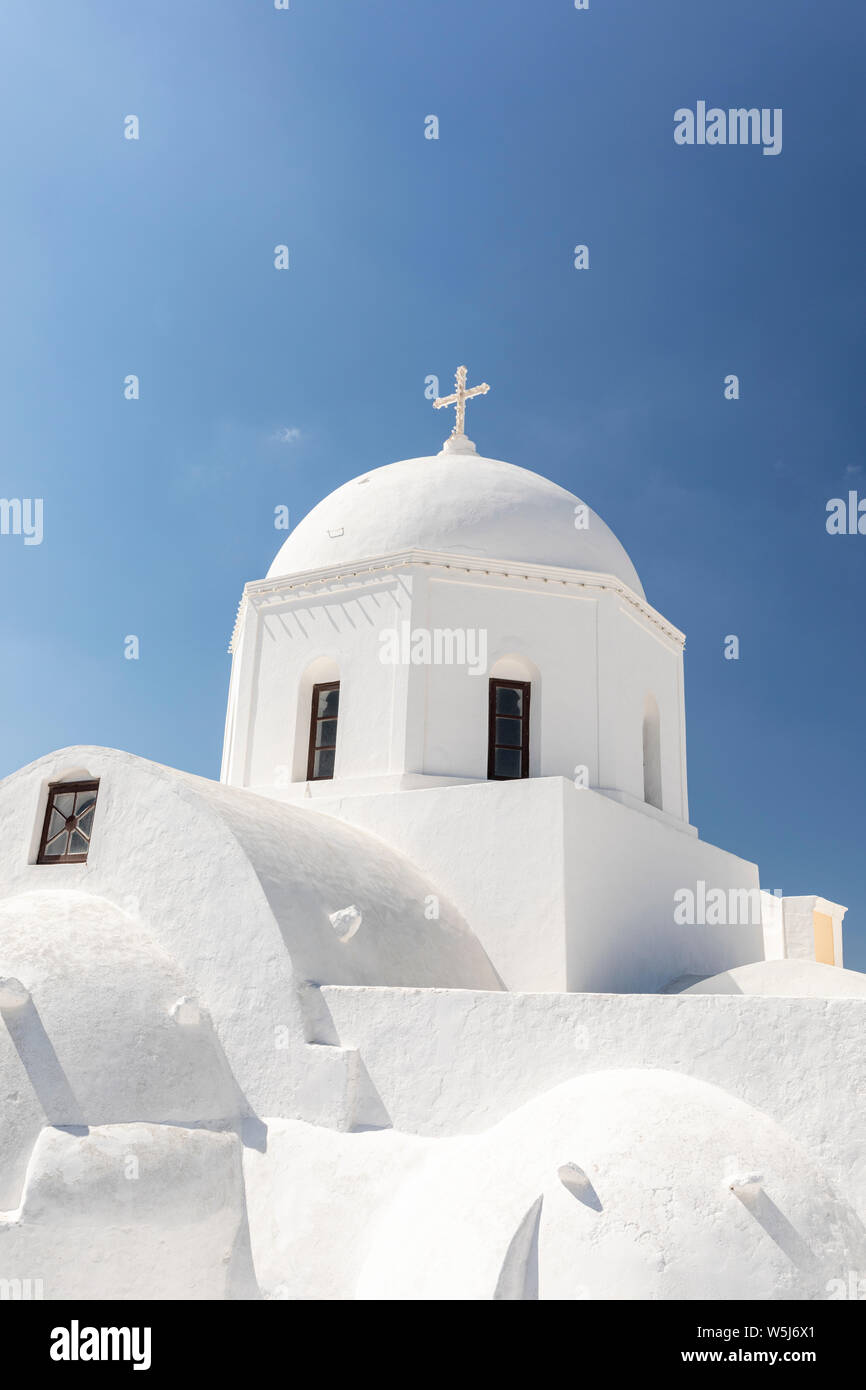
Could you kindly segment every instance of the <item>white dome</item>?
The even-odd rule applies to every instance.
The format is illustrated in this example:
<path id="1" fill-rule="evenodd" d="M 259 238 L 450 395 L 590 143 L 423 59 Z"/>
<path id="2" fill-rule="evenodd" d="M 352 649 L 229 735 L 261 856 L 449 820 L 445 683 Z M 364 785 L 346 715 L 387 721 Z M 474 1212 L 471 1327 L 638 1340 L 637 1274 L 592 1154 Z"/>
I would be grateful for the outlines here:
<path id="1" fill-rule="evenodd" d="M 433 1140 L 377 1219 L 355 1296 L 363 1300 L 788 1299 L 826 1299 L 829 1281 L 866 1258 L 866 1244 L 857 1214 L 827 1180 L 822 1166 L 768 1115 L 718 1087 L 685 1075 L 650 1068 L 606 1071 L 572 1079 L 535 1098 L 482 1134 Z"/>
<path id="2" fill-rule="evenodd" d="M 413 549 L 587 571 L 615 576 L 641 597 L 644 589 L 624 548 L 600 517 L 587 508 L 588 524 L 581 530 L 574 525 L 579 498 L 539 474 L 514 465 L 465 452 L 445 452 L 438 455 L 394 462 L 345 483 L 313 508 L 288 537 L 271 566 L 268 578 L 337 566 Z"/>
<path id="3" fill-rule="evenodd" d="M 704 979 L 683 990 L 683 994 L 736 994 L 781 997 L 866 997 L 866 974 L 806 959 L 787 958 L 754 962 Z"/>

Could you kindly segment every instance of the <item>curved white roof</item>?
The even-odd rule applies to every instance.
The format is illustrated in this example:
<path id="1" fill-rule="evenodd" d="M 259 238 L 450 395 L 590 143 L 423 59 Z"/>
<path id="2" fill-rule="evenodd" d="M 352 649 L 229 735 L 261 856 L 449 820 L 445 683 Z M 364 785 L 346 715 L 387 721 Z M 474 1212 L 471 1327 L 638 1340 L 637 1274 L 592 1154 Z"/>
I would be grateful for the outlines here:
<path id="1" fill-rule="evenodd" d="M 683 990 L 684 994 L 738 994 L 783 997 L 866 997 L 866 977 L 863 973 L 806 959 L 790 959 L 756 961 L 704 979 Z"/>
<path id="2" fill-rule="evenodd" d="M 820 1164 L 772 1118 L 720 1088 L 686 1075 L 648 1068 L 606 1071 L 574 1078 L 537 1097 L 482 1134 L 434 1140 L 378 1218 L 355 1294 L 359 1299 L 494 1300 L 827 1298 L 828 1281 L 866 1252 L 857 1214 L 828 1182 Z"/>
<path id="3" fill-rule="evenodd" d="M 316 505 L 287 538 L 269 570 L 269 578 L 346 564 L 408 550 L 424 550 L 600 573 L 617 577 L 642 598 L 645 594 L 630 558 L 609 527 L 587 507 L 587 527 L 578 530 L 575 522 L 578 497 L 534 471 L 467 452 L 443 452 L 436 456 L 408 459 L 377 468 L 342 485 Z"/>
<path id="4" fill-rule="evenodd" d="M 188 993 L 185 973 L 139 922 L 102 896 L 64 888 L 23 892 L 0 901 L 0 977 L 8 981 L 1 999 L 5 1026 L 0 1031 L 0 1205 L 16 1206 L 27 1158 L 41 1123 L 68 1126 L 112 1124 L 134 1118 L 166 1123 L 218 1118 L 235 1113 L 238 1100 L 210 1026 L 179 1027 L 171 1008 Z"/>
<path id="5" fill-rule="evenodd" d="M 307 807 L 289 804 L 161 766 L 117 750 L 87 746 L 52 753 L 0 783 L 0 820 L 66 765 L 84 768 L 101 782 L 92 850 L 78 881 L 108 897 L 134 896 L 156 942 L 176 961 L 194 961 L 196 990 L 208 979 L 207 1005 L 216 1019 L 239 1006 L 222 1004 L 222 993 L 236 982 L 258 991 L 277 981 L 277 962 L 302 980 L 320 983 L 495 989 L 503 987 L 488 957 L 457 909 L 409 859 L 367 832 Z M 0 844 L 0 879 L 14 891 L 16 881 L 29 882 L 26 863 L 15 844 Z M 39 909 L 49 924 L 57 893 L 40 897 Z M 439 916 L 429 920 L 424 907 L 431 895 L 439 900 Z M 36 937 L 24 930 L 18 942 L 23 947 Z M 114 963 L 106 956 L 103 981 Z M 7 902 L 0 899 L 0 929 Z"/>

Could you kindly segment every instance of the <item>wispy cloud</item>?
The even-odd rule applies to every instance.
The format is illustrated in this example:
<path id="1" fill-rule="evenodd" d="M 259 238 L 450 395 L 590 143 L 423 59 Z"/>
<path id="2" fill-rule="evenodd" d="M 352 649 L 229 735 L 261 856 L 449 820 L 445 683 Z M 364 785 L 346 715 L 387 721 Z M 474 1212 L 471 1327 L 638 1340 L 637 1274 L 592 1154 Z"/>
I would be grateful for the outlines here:
<path id="1" fill-rule="evenodd" d="M 299 428 L 295 427 L 280 427 L 272 438 L 276 441 L 285 444 L 292 444 L 297 442 L 301 437 L 301 432 Z"/>

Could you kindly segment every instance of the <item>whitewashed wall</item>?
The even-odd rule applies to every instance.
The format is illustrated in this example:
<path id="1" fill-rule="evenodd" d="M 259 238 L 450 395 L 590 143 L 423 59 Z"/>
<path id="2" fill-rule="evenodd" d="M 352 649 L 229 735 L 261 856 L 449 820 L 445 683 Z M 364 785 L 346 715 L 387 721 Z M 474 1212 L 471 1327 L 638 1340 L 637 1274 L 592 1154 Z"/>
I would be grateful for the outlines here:
<path id="1" fill-rule="evenodd" d="M 508 990 L 590 990 L 656 991 L 683 974 L 707 975 L 764 957 L 761 921 L 740 926 L 676 923 L 674 893 L 702 881 L 715 888 L 759 889 L 757 866 L 699 840 L 694 830 L 556 777 L 352 795 L 315 802 L 322 810 L 370 830 L 403 853 L 448 894 L 482 944 Z"/>
<path id="2" fill-rule="evenodd" d="M 410 1133 L 440 1136 L 481 1132 L 547 1089 L 573 1077 L 623 1068 L 662 1068 L 710 1082 L 764 1112 L 797 1136 L 824 1166 L 827 1176 L 866 1214 L 866 1157 L 862 1143 L 862 1096 L 866 1082 L 862 1031 L 866 1005 L 862 999 L 778 998 L 725 995 L 642 995 L 480 994 L 476 992 L 384 990 L 328 987 L 321 990 L 341 1044 L 357 1048 L 394 1127 Z M 683 1143 L 688 1141 L 688 1123 L 683 1124 Z"/>
<path id="3" fill-rule="evenodd" d="M 289 586 L 289 579 L 252 585 L 241 618 L 233 665 L 222 780 L 277 796 L 305 794 L 311 666 L 325 662 L 340 675 L 341 697 L 334 788 L 312 787 L 313 796 L 360 789 L 362 783 L 414 774 L 448 780 L 487 778 L 488 675 L 510 659 L 532 684 L 531 775 L 573 777 L 578 766 L 587 767 L 589 783 L 644 801 L 642 730 L 646 696 L 653 694 L 660 709 L 663 810 L 676 819 L 688 821 L 681 635 L 617 581 L 530 566 L 513 569 L 509 578 L 454 556 L 426 563 L 384 562 L 376 574 L 326 575 Z M 381 633 L 407 622 L 411 631 L 462 630 L 485 635 L 487 668 L 474 675 L 466 665 L 383 665 Z"/>

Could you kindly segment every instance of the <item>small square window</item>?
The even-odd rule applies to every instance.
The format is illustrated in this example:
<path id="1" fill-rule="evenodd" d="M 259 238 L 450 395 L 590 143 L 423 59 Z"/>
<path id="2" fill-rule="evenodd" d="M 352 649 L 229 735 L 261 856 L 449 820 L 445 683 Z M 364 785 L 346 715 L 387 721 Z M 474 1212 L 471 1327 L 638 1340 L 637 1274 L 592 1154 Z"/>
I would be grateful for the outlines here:
<path id="1" fill-rule="evenodd" d="M 99 785 L 98 781 L 57 783 L 49 787 L 47 804 L 37 860 L 37 864 L 85 863 L 89 851 L 95 805 Z"/>

